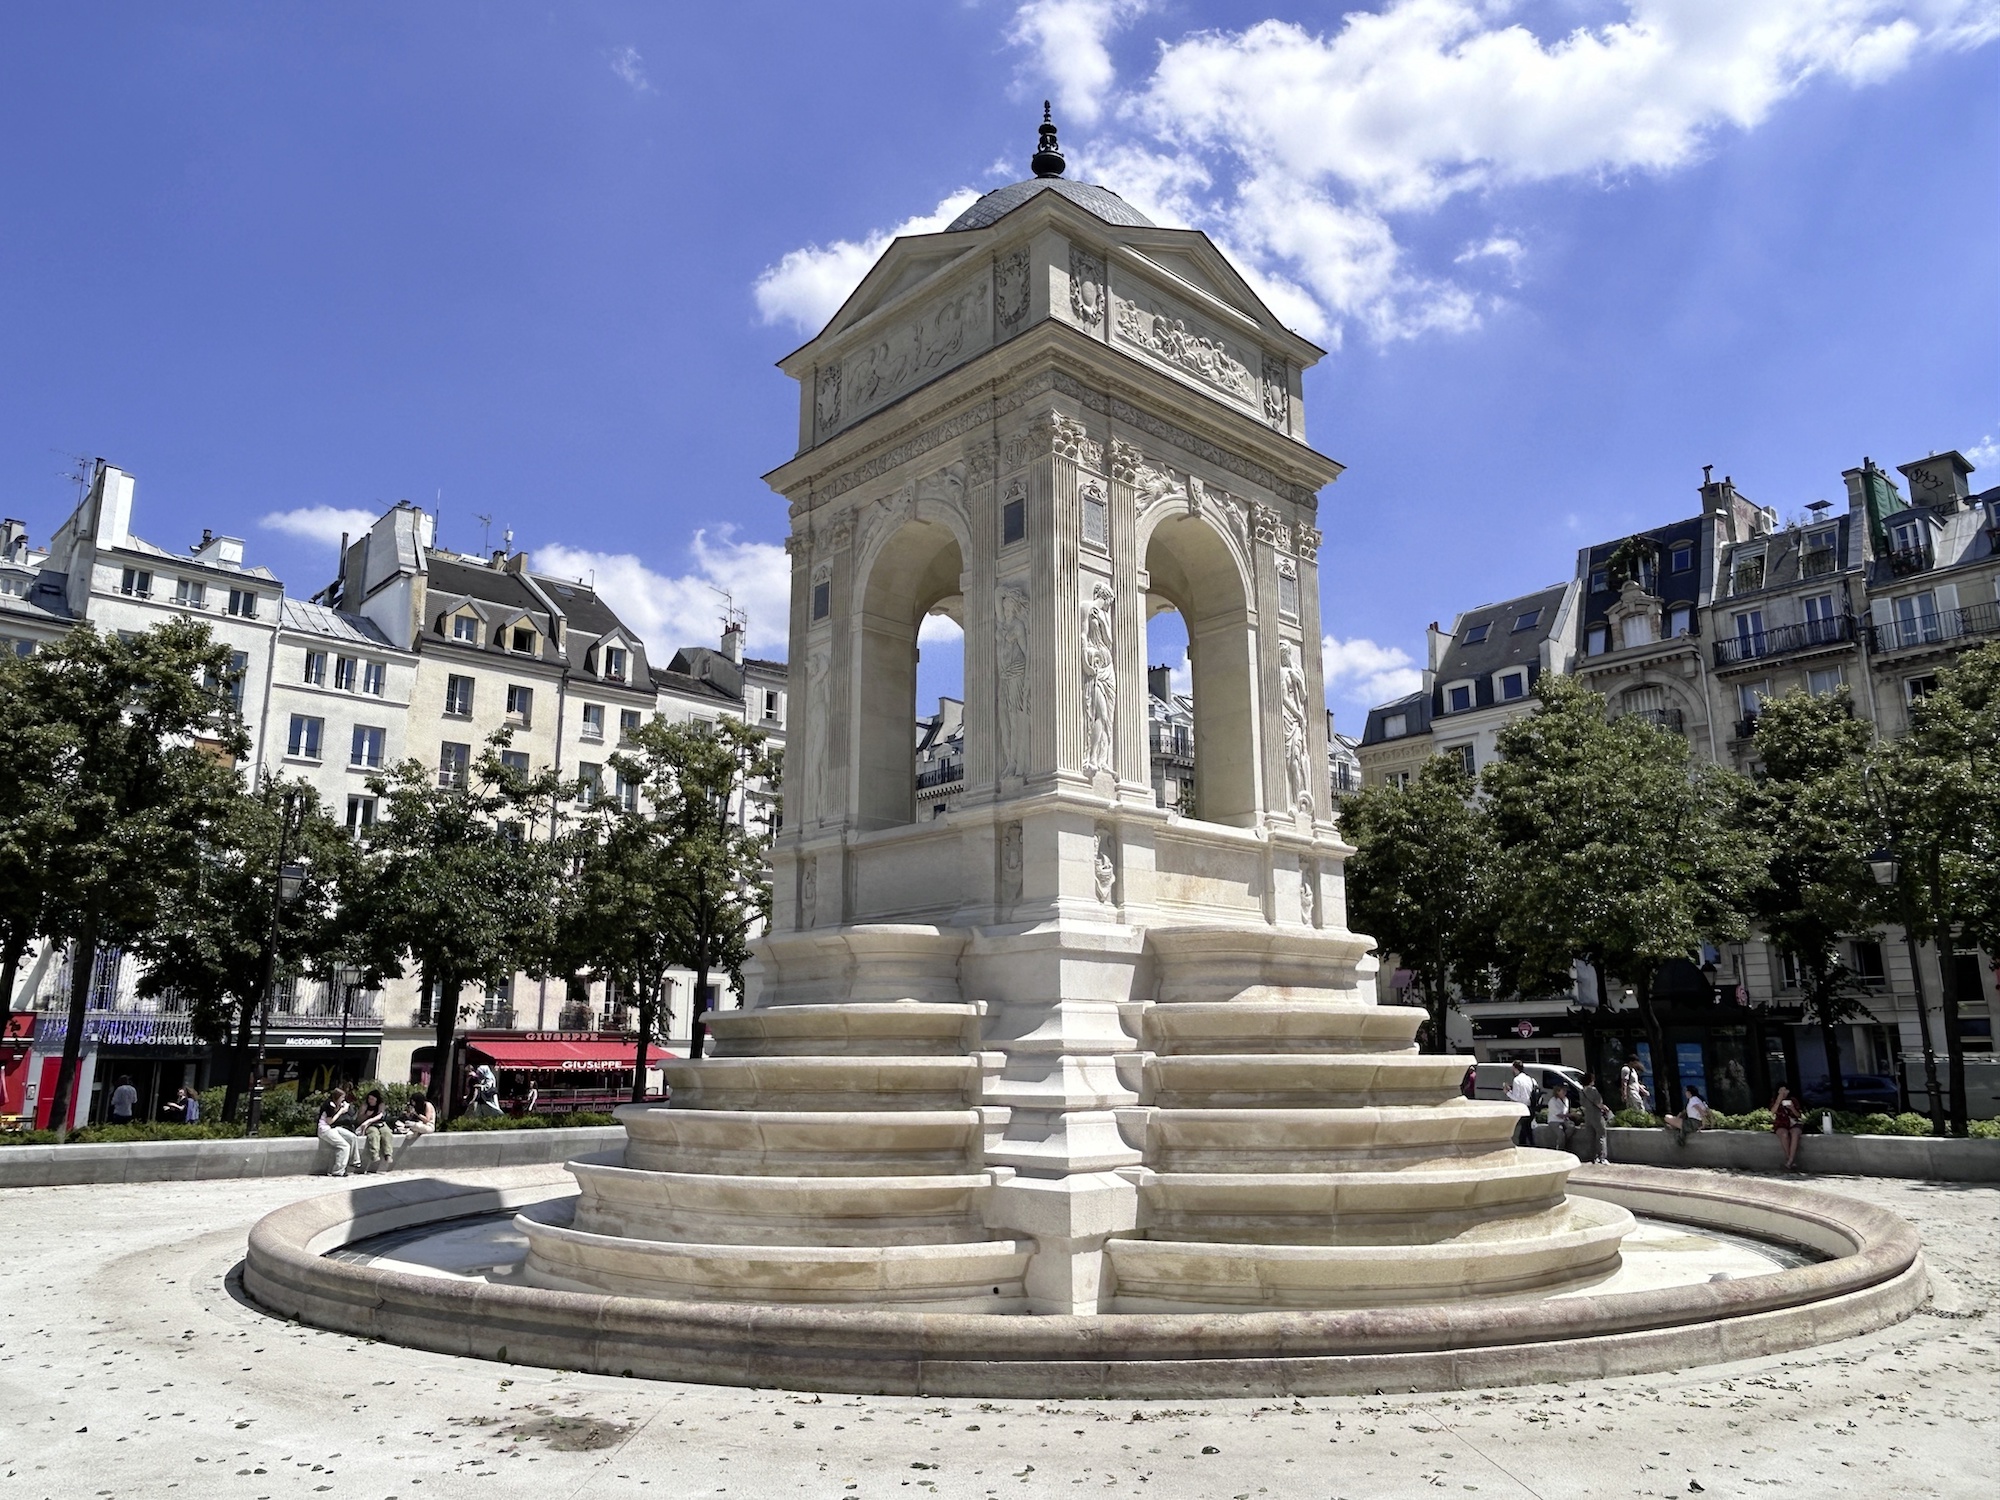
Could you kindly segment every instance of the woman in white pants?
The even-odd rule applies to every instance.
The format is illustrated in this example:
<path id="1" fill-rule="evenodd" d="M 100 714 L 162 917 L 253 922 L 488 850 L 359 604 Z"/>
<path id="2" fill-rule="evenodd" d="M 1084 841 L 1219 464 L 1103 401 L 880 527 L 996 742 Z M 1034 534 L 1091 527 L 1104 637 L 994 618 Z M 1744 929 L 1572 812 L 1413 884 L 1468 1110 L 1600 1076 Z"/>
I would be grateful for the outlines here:
<path id="1" fill-rule="evenodd" d="M 354 1114 L 343 1089 L 336 1087 L 329 1095 L 320 1112 L 317 1129 L 318 1140 L 334 1150 L 334 1160 L 328 1175 L 338 1178 L 347 1175 L 350 1163 L 359 1156 L 361 1140 L 350 1127 Z"/>

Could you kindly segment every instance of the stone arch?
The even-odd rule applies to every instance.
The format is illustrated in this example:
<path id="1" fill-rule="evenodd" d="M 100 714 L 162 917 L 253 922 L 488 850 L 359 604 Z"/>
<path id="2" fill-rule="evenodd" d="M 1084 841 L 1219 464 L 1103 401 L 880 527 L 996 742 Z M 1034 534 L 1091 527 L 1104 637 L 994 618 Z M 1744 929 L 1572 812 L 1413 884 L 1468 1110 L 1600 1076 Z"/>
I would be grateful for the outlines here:
<path id="1" fill-rule="evenodd" d="M 1179 613 L 1187 631 L 1194 697 L 1195 776 L 1201 820 L 1250 827 L 1257 822 L 1260 805 L 1255 706 L 1256 659 L 1250 620 L 1250 594 L 1244 574 L 1224 536 L 1206 516 L 1183 511 L 1163 516 L 1144 539 L 1148 618 L 1169 606 Z"/>
<path id="2" fill-rule="evenodd" d="M 956 529 L 941 519 L 909 519 L 886 536 L 872 554 L 859 593 L 854 695 L 857 748 L 856 822 L 861 829 L 901 826 L 915 820 L 914 715 L 918 631 L 923 618 L 941 605 L 964 626 L 960 594 L 964 552 Z"/>

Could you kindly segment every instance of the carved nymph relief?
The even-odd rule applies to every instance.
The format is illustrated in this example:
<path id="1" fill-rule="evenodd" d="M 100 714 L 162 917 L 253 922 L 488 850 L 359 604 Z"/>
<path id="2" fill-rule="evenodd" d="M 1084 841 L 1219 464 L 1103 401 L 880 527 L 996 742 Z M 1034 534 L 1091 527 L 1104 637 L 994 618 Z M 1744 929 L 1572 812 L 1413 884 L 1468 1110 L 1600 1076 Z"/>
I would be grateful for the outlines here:
<path id="1" fill-rule="evenodd" d="M 997 673 L 999 685 L 999 774 L 1004 777 L 1020 777 L 1026 775 L 1030 713 L 1029 660 L 1029 603 L 1025 589 L 1005 584 L 996 593 L 997 627 Z"/>
<path id="2" fill-rule="evenodd" d="M 1093 581 L 1084 609 L 1082 655 L 1082 680 L 1084 719 L 1084 745 L 1083 768 L 1087 776 L 1102 772 L 1115 774 L 1114 730 L 1116 698 L 1116 671 L 1113 626 L 1114 595 L 1106 582 Z"/>
<path id="3" fill-rule="evenodd" d="M 1309 742 L 1307 728 L 1308 693 L 1298 646 L 1287 639 L 1279 644 L 1280 693 L 1286 778 L 1286 806 L 1289 811 L 1311 813 L 1314 807 Z"/>

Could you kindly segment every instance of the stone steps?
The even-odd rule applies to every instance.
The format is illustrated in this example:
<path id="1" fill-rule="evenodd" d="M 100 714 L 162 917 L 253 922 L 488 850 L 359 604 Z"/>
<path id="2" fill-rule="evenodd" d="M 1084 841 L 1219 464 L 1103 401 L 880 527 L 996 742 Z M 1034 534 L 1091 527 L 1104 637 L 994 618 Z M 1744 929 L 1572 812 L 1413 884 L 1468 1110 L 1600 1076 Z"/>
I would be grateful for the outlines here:
<path id="1" fill-rule="evenodd" d="M 989 1238 L 981 1213 L 990 1187 L 1012 1174 L 1006 1171 L 905 1177 L 882 1176 L 797 1178 L 658 1171 L 579 1163 L 572 1168 L 582 1190 L 572 1227 L 591 1233 L 634 1239 L 741 1245 L 856 1246 L 910 1243 L 972 1243 Z"/>
<path id="2" fill-rule="evenodd" d="M 909 1001 L 774 1006 L 755 1010 L 712 1013 L 707 1022 L 715 1057 L 774 1056 L 961 1056 L 977 1049 L 981 1005 Z"/>
<path id="3" fill-rule="evenodd" d="M 795 1305 L 860 1305 L 917 1311 L 1007 1313 L 1025 1311 L 1024 1275 L 1035 1246 L 1031 1239 L 1000 1239 L 965 1243 L 863 1246 L 752 1246 L 636 1240 L 521 1219 L 516 1221 L 529 1242 L 524 1268 L 528 1283 L 545 1288 L 702 1302 L 744 1302 Z"/>
<path id="4" fill-rule="evenodd" d="M 1112 1239 L 1104 1248 L 1115 1278 L 1114 1312 L 1238 1312 L 1255 1309 L 1328 1309 L 1453 1303 L 1465 1300 L 1542 1297 L 1553 1291 L 1585 1287 L 1612 1274 L 1620 1266 L 1620 1240 L 1634 1227 L 1630 1214 L 1614 1205 L 1587 1199 L 1568 1199 L 1542 1212 L 1490 1220 L 1442 1242 L 1397 1245 L 1251 1244 L 1152 1239 Z"/>
<path id="5" fill-rule="evenodd" d="M 1518 1111 L 1510 1104 L 1459 1099 L 1440 1105 L 1339 1108 L 1213 1109 L 1157 1108 L 1126 1111 L 1121 1117 L 1128 1137 L 1142 1148 L 1148 1165 L 1161 1172 L 1295 1172 L 1376 1170 L 1390 1172 L 1469 1159 L 1501 1157 L 1510 1151 Z"/>
<path id="6" fill-rule="evenodd" d="M 1445 1106 L 1457 1100 L 1466 1064 L 1456 1057 L 1386 1054 L 1276 1054 L 1156 1056 L 1145 1061 L 1142 1103 L 1169 1108 L 1327 1108 L 1414 1105 Z"/>
<path id="7" fill-rule="evenodd" d="M 616 1112 L 628 1135 L 624 1164 L 635 1169 L 744 1175 L 819 1177 L 899 1176 L 917 1174 L 953 1175 L 976 1169 L 980 1159 L 982 1123 L 978 1110 L 778 1111 L 672 1108 L 628 1104 Z"/>
<path id="8" fill-rule="evenodd" d="M 1141 1024 L 1145 1045 L 1158 1055 L 1414 1052 L 1414 1036 L 1426 1013 L 1419 1008 L 1270 1001 L 1160 1003 L 1146 1008 Z"/>
<path id="9" fill-rule="evenodd" d="M 823 1111 L 935 1110 L 974 1106 L 979 1102 L 982 1071 L 978 1059 L 960 1056 L 915 1057 L 853 1056 L 724 1057 L 667 1063 L 662 1070 L 676 1109 Z"/>

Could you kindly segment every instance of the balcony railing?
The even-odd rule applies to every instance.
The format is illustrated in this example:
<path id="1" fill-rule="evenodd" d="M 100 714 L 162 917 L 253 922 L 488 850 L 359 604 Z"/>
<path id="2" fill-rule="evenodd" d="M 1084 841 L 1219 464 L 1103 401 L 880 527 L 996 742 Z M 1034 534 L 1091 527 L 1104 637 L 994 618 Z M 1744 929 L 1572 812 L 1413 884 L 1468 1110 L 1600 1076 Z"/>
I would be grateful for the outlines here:
<path id="1" fill-rule="evenodd" d="M 1945 644 L 1964 639 L 2000 634 L 2000 603 L 1982 603 L 1911 620 L 1899 620 L 1870 627 L 1871 649 L 1878 653 Z"/>
<path id="2" fill-rule="evenodd" d="M 1749 715 L 1735 721 L 1734 730 L 1734 738 L 1740 741 L 1747 741 L 1754 737 L 1760 715 Z"/>
<path id="3" fill-rule="evenodd" d="M 941 762 L 918 772 L 916 778 L 916 789 L 920 791 L 961 781 L 964 775 L 964 763 L 960 760 Z"/>
<path id="4" fill-rule="evenodd" d="M 1168 727 L 1154 725 L 1150 735 L 1150 751 L 1155 755 L 1191 760 L 1193 755 L 1192 735 L 1183 729 L 1177 731 Z"/>
<path id="5" fill-rule="evenodd" d="M 1676 708 L 1646 708 L 1632 710 L 1618 716 L 1635 718 L 1677 734 L 1683 732 L 1684 722 L 1682 711 Z"/>
<path id="6" fill-rule="evenodd" d="M 1714 641 L 1714 659 L 1717 667 L 1726 667 L 1752 661 L 1848 643 L 1855 639 L 1855 620 L 1850 616 L 1843 615 L 1772 628 Z"/>
<path id="7" fill-rule="evenodd" d="M 1801 577 L 1809 580 L 1828 576 L 1839 569 L 1839 556 L 1835 549 L 1829 547 L 1809 550 L 1802 556 Z"/>
<path id="8" fill-rule="evenodd" d="M 1933 565 L 1933 553 L 1930 543 L 1926 542 L 1916 547 L 1892 549 L 1885 558 L 1890 574 L 1899 577 L 1906 576 L 1927 570 Z"/>

